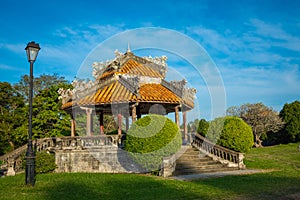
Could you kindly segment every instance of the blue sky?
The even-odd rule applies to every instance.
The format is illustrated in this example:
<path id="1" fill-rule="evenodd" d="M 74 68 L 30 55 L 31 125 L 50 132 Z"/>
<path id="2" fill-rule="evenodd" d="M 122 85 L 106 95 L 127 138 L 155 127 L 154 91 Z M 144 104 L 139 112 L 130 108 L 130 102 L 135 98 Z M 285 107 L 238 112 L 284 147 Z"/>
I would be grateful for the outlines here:
<path id="1" fill-rule="evenodd" d="M 201 0 L 189 1 L 111 1 L 45 0 L 41 1 L 1 0 L 0 5 L 0 81 L 16 83 L 22 75 L 29 73 L 29 68 L 24 49 L 27 43 L 33 40 L 39 43 L 42 48 L 35 64 L 34 71 L 35 75 L 56 73 L 71 80 L 76 76 L 87 55 L 103 42 L 116 34 L 137 28 L 150 27 L 156 27 L 174 30 L 186 35 L 203 47 L 217 68 L 224 84 L 227 106 L 238 105 L 245 103 L 261 102 L 278 110 L 287 102 L 291 102 L 300 98 L 300 11 L 300 1 L 281 1 L 277 0 L 269 1 L 265 0 L 259 1 L 252 0 L 244 1 L 205 1 Z M 191 86 L 197 89 L 197 108 L 192 117 L 211 119 L 212 100 L 205 81 L 205 77 L 198 77 L 188 69 L 188 63 L 170 56 L 168 62 L 171 71 L 175 71 L 188 80 Z M 124 52 L 127 47 L 122 44 L 118 49 Z M 144 56 L 142 52 L 136 51 L 137 55 Z M 158 56 L 157 52 L 152 52 Z M 200 112 L 200 116 L 195 115 Z"/>

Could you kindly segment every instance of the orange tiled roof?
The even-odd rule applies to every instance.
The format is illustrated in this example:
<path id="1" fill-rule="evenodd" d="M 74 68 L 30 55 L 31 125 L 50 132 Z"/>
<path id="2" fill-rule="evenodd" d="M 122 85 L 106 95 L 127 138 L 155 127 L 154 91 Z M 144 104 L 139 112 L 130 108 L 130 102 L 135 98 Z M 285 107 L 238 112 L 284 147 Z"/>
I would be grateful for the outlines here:
<path id="1" fill-rule="evenodd" d="M 135 75 L 138 74 L 144 76 L 155 77 L 159 78 L 163 78 L 161 74 L 155 70 L 150 67 L 144 65 L 137 62 L 137 61 L 130 59 L 123 65 L 120 71 L 123 74 Z"/>
<path id="2" fill-rule="evenodd" d="M 150 67 L 144 65 L 132 59 L 130 59 L 122 66 L 119 72 L 118 72 L 115 70 L 113 70 L 106 72 L 103 73 L 100 79 L 104 79 L 105 78 L 113 75 L 114 74 L 122 74 L 135 75 L 139 75 L 152 77 L 163 78 L 163 76 L 158 72 Z"/>
<path id="3" fill-rule="evenodd" d="M 100 89 L 96 92 L 83 98 L 78 101 L 78 105 L 94 105 L 105 104 L 115 102 L 119 102 L 119 103 L 123 102 L 127 102 L 131 99 L 132 99 L 133 94 L 128 90 L 121 84 L 119 82 L 115 82 L 111 84 L 104 87 L 105 88 Z"/>
<path id="4" fill-rule="evenodd" d="M 172 92 L 160 84 L 145 84 L 140 87 L 140 96 L 139 100 L 142 101 L 153 101 L 171 103 L 180 103 L 181 101 L 182 100 L 178 97 Z"/>
<path id="5" fill-rule="evenodd" d="M 182 100 L 169 90 L 163 86 L 159 84 L 146 84 L 141 86 L 139 92 L 140 90 L 140 94 L 138 97 L 132 93 L 125 87 L 119 82 L 115 82 L 110 85 L 105 86 L 104 88 L 100 89 L 95 93 L 87 96 L 79 100 L 77 104 L 81 106 L 88 105 L 94 105 L 107 104 L 115 102 L 117 103 L 128 102 L 133 102 L 137 101 L 144 102 L 155 102 L 176 103 L 180 103 Z"/>

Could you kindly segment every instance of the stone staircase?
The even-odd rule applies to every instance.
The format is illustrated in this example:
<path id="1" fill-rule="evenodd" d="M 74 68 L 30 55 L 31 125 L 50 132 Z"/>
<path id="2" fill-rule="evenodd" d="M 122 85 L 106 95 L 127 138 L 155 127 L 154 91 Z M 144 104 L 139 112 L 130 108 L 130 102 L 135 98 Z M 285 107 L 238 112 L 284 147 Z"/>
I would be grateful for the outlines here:
<path id="1" fill-rule="evenodd" d="M 188 147 L 186 151 L 182 154 L 180 158 L 176 160 L 176 166 L 175 170 L 173 174 L 175 176 L 181 175 L 196 174 L 208 173 L 226 171 L 231 171 L 240 169 L 237 167 L 229 167 L 225 164 L 222 164 L 221 162 L 214 160 L 194 147 Z"/>

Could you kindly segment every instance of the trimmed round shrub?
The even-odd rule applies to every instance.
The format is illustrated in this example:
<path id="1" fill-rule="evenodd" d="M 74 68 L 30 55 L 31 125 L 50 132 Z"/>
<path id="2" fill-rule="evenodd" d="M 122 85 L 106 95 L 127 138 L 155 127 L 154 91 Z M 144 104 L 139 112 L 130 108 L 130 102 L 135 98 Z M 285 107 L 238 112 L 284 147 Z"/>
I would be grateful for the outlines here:
<path id="1" fill-rule="evenodd" d="M 36 153 L 35 166 L 35 170 L 37 174 L 47 173 L 52 172 L 57 168 L 57 165 L 55 163 L 55 156 L 52 154 L 45 152 L 38 152 Z"/>
<path id="2" fill-rule="evenodd" d="M 201 119 L 199 122 L 197 130 L 197 132 L 201 135 L 205 137 L 208 131 L 209 127 L 209 121 L 208 123 L 205 119 Z"/>
<path id="3" fill-rule="evenodd" d="M 254 140 L 252 130 L 250 126 L 245 122 L 241 119 L 237 117 L 228 116 L 226 117 L 217 118 L 210 123 L 210 125 L 207 136 L 210 141 L 215 142 L 219 145 L 235 151 L 242 152 L 248 152 L 252 147 L 254 143 Z"/>
<path id="4" fill-rule="evenodd" d="M 127 133 L 125 144 L 125 150 L 129 152 L 130 155 L 133 159 L 136 162 L 147 171 L 154 171 L 160 169 L 162 161 L 162 158 L 175 154 L 180 148 L 182 143 L 181 135 L 179 131 L 178 126 L 172 121 L 168 118 L 160 115 L 151 114 L 144 117 L 136 121 L 130 128 Z"/>

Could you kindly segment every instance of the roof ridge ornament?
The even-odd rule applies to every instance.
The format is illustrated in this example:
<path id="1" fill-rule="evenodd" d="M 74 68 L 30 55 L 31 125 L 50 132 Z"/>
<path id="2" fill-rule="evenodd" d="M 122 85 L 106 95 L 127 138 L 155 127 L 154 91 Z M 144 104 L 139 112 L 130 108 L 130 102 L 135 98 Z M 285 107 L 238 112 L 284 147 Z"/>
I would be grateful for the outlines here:
<path id="1" fill-rule="evenodd" d="M 127 49 L 126 53 L 131 53 L 130 47 L 130 43 L 128 41 Z"/>

